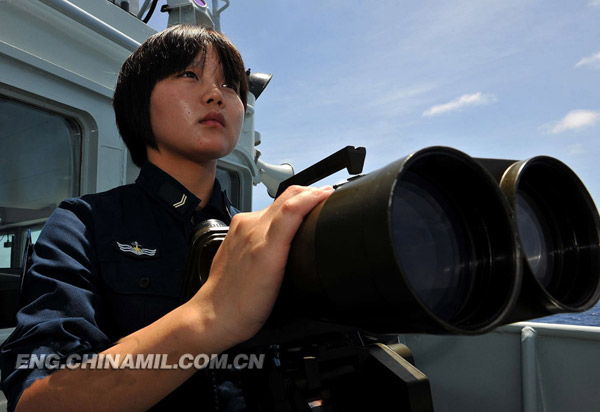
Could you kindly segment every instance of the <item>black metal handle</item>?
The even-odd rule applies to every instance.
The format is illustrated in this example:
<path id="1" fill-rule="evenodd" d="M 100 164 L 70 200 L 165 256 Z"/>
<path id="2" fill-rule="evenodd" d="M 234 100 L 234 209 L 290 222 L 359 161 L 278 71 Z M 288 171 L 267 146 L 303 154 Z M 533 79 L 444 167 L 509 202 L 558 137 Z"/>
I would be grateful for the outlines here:
<path id="1" fill-rule="evenodd" d="M 308 186 L 333 174 L 345 168 L 346 168 L 349 174 L 360 174 L 362 171 L 367 150 L 363 147 L 346 146 L 346 147 L 322 160 L 284 181 L 279 186 L 276 196 L 276 199 L 287 188 L 292 185 L 299 185 Z"/>

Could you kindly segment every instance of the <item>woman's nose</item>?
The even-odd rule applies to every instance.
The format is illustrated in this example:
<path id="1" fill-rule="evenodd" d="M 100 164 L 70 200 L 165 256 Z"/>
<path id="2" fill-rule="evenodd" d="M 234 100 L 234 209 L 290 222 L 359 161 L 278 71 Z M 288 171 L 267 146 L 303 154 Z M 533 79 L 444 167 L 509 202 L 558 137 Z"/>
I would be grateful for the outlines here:
<path id="1" fill-rule="evenodd" d="M 207 104 L 211 104 L 215 103 L 219 106 L 223 106 L 223 95 L 220 89 L 220 88 L 215 85 L 211 85 L 205 93 L 203 99 L 206 105 Z"/>

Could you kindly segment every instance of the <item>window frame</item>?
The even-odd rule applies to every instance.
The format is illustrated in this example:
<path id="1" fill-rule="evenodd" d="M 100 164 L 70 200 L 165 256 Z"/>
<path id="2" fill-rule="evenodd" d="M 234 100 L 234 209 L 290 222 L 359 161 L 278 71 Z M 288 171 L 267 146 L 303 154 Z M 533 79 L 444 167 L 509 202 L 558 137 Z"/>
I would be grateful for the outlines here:
<path id="1" fill-rule="evenodd" d="M 78 159 L 77 182 L 74 186 L 72 196 L 76 197 L 91 192 L 95 192 L 96 185 L 97 145 L 98 139 L 97 126 L 92 116 L 88 113 L 41 96 L 12 87 L 0 82 L 0 97 L 34 109 L 62 117 L 69 123 L 69 127 L 76 128 L 79 135 Z M 1 268 L 20 273 L 25 245 L 27 230 L 41 230 L 48 219 L 47 217 L 28 221 L 27 225 L 13 224 L 7 225 L 0 228 L 0 234 L 11 233 L 15 235 L 11 252 L 10 268 Z M 76 153 L 69 153 L 70 157 Z"/>

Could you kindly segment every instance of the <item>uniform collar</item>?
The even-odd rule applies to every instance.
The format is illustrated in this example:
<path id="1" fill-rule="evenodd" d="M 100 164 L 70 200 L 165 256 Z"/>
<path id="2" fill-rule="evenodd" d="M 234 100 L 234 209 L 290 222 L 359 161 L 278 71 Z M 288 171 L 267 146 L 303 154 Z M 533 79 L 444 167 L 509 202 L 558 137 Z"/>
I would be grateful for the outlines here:
<path id="1" fill-rule="evenodd" d="M 202 201 L 170 175 L 150 162 L 146 162 L 142 167 L 136 182 L 142 189 L 152 197 L 157 200 L 173 214 L 182 220 L 186 220 L 190 219 L 199 204 Z M 211 197 L 208 203 L 203 209 L 213 209 L 226 214 L 227 203 L 224 194 L 221 189 L 219 182 L 215 179 L 214 185 Z"/>

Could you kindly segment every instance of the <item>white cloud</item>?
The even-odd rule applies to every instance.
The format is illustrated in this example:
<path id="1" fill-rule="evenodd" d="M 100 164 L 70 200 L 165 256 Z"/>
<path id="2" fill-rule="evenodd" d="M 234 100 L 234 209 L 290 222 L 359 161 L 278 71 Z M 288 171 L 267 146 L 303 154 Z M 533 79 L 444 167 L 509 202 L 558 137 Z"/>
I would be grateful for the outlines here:
<path id="1" fill-rule="evenodd" d="M 600 7 L 600 0 L 593 0 L 588 3 L 588 5 L 591 7 Z"/>
<path id="2" fill-rule="evenodd" d="M 567 114 L 564 118 L 552 125 L 544 126 L 550 133 L 555 134 L 561 133 L 568 130 L 574 130 L 592 126 L 600 120 L 600 112 L 596 112 L 588 110 L 573 110 Z"/>
<path id="3" fill-rule="evenodd" d="M 369 105 L 379 107 L 391 104 L 397 105 L 401 104 L 405 105 L 420 97 L 436 88 L 433 84 L 420 84 L 411 87 L 391 90 L 387 93 L 383 94 L 369 103 Z"/>
<path id="4" fill-rule="evenodd" d="M 443 113 L 462 110 L 467 107 L 472 106 L 488 105 L 496 102 L 497 100 L 495 96 L 490 94 L 484 94 L 480 92 L 472 94 L 465 94 L 447 103 L 435 105 L 423 112 L 422 116 L 427 117 L 438 115 Z"/>
<path id="5" fill-rule="evenodd" d="M 575 65 L 575 67 L 579 67 L 589 65 L 596 68 L 600 68 L 600 52 L 599 52 L 589 56 L 585 57 L 578 61 Z M 600 0 L 598 0 L 598 1 L 600 5 Z"/>

